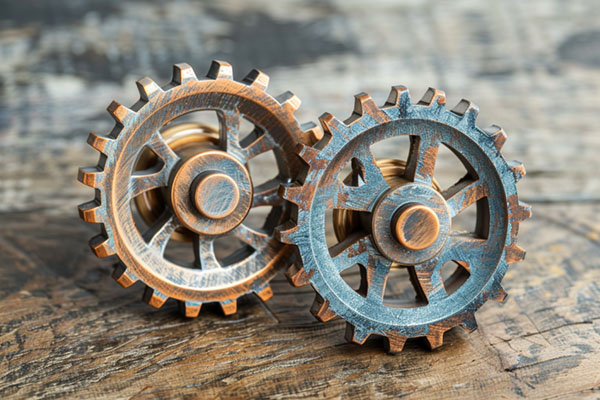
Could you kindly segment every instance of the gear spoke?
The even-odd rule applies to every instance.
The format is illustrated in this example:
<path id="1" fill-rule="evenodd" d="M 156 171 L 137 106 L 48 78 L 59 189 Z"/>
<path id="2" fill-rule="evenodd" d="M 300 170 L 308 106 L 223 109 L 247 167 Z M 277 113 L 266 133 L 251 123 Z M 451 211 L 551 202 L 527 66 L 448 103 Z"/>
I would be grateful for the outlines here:
<path id="1" fill-rule="evenodd" d="M 389 185 L 383 175 L 369 147 L 364 146 L 354 159 L 358 161 L 353 163 L 353 169 L 363 176 L 364 181 L 373 188 L 375 187 L 388 189 Z"/>
<path id="2" fill-rule="evenodd" d="M 136 171 L 131 175 L 128 193 L 131 198 L 134 198 L 146 191 L 161 187 L 167 186 L 170 172 L 175 164 L 179 161 L 179 157 L 169 146 L 159 132 L 155 132 L 146 146 L 158 157 L 162 160 L 162 164 L 156 166 L 145 170 Z"/>
<path id="3" fill-rule="evenodd" d="M 134 198 L 147 191 L 161 187 L 165 187 L 168 185 L 169 171 L 163 167 L 159 170 L 151 169 L 140 171 L 136 171 L 130 178 L 130 182 L 128 192 L 130 198 Z"/>
<path id="4" fill-rule="evenodd" d="M 332 259 L 339 272 L 343 271 L 358 263 L 361 264 L 368 264 L 368 259 L 369 241 L 367 236 L 360 232 L 356 232 L 330 248 L 329 252 Z"/>
<path id="5" fill-rule="evenodd" d="M 429 138 L 425 136 L 410 136 L 410 149 L 405 172 L 405 178 L 416 183 L 421 183 L 430 186 L 432 185 L 435 166 L 439 145 L 439 143 L 432 138 Z"/>
<path id="6" fill-rule="evenodd" d="M 256 249 L 261 248 L 266 245 L 270 237 L 265 233 L 255 230 L 244 224 L 241 224 L 231 231 L 232 234 L 243 242 L 247 244 Z"/>
<path id="7" fill-rule="evenodd" d="M 221 266 L 219 262 L 216 258 L 214 250 L 214 241 L 212 238 L 204 239 L 198 235 L 194 235 L 194 244 L 195 266 L 205 270 L 220 268 Z"/>
<path id="8" fill-rule="evenodd" d="M 163 137 L 159 132 L 155 132 L 150 140 L 146 146 L 151 149 L 154 153 L 160 157 L 165 164 L 163 168 L 165 170 L 170 171 L 175 164 L 179 161 L 179 157 L 171 148 L 166 142 Z"/>
<path id="9" fill-rule="evenodd" d="M 269 206 L 274 206 L 282 204 L 282 200 L 278 193 L 278 188 L 283 182 L 278 176 L 265 182 L 255 187 L 254 188 L 254 193 L 252 207 Z"/>
<path id="10" fill-rule="evenodd" d="M 389 188 L 389 185 L 385 179 L 372 154 L 368 146 L 364 146 L 361 150 L 357 149 L 358 155 L 352 159 L 352 187 L 340 182 L 337 187 L 337 192 L 334 198 L 334 208 L 342 208 L 359 211 L 372 211 L 374 205 L 380 194 Z"/>
<path id="11" fill-rule="evenodd" d="M 221 148 L 229 153 L 234 155 L 239 159 L 245 161 L 245 153 L 240 144 L 240 120 L 242 117 L 237 107 L 232 109 L 224 109 L 219 111 L 218 115 L 220 126 L 220 144 Z"/>
<path id="12" fill-rule="evenodd" d="M 468 270 L 470 270 L 474 265 L 485 264 L 488 257 L 488 241 L 467 233 L 455 233 L 450 235 L 447 241 L 446 246 L 447 249 L 443 256 L 445 261 L 452 260 L 461 263 L 462 266 L 464 262 L 469 266 Z"/>
<path id="13" fill-rule="evenodd" d="M 257 127 L 248 137 L 244 139 L 241 145 L 245 154 L 246 160 L 251 159 L 274 148 L 274 143 L 271 137 L 265 134 Z"/>
<path id="14" fill-rule="evenodd" d="M 371 255 L 368 260 L 368 263 L 366 267 L 366 276 L 362 278 L 366 280 L 366 291 L 367 289 L 366 297 L 371 301 L 381 304 L 383 301 L 387 280 L 392 262 L 392 261 L 384 257 L 382 257 Z M 365 287 L 365 285 L 361 283 L 361 287 Z"/>
<path id="15" fill-rule="evenodd" d="M 168 212 L 164 212 L 155 222 L 149 230 L 143 235 L 149 247 L 156 249 L 161 255 L 164 253 L 168 242 L 176 228 L 180 226 L 180 224 L 172 213 Z"/>
<path id="16" fill-rule="evenodd" d="M 447 296 L 443 283 L 440 269 L 443 264 L 437 257 L 433 259 L 421 264 L 414 266 L 414 269 L 410 270 L 411 276 L 411 281 L 417 293 L 421 295 L 430 303 L 438 302 Z"/>
<path id="17" fill-rule="evenodd" d="M 474 203 L 488 195 L 488 189 L 486 184 L 479 180 L 474 180 L 467 175 L 451 187 L 443 192 L 442 195 L 446 200 L 449 207 L 450 207 L 451 217 L 454 217 Z"/>

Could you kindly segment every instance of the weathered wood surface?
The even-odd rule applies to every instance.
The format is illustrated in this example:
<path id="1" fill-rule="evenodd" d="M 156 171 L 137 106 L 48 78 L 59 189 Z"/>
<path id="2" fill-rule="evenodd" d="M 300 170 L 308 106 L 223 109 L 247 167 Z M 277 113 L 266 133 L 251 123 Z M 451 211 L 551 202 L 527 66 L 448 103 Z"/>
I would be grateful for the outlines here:
<path id="1" fill-rule="evenodd" d="M 51 2 L 0 1 L 0 238 L 0 398 L 105 397 L 242 397 L 411 397 L 568 398 L 600 395 L 600 191 L 597 124 L 600 89 L 600 3 L 580 0 L 478 2 L 465 0 L 450 3 L 338 2 L 207 2 L 145 3 L 105 0 L 82 3 L 59 0 Z M 480 125 L 500 123 L 510 135 L 503 153 L 524 162 L 529 174 L 520 184 L 521 198 L 534 204 L 534 218 L 521 226 L 520 245 L 529 251 L 525 262 L 512 267 L 504 282 L 510 296 L 506 304 L 489 303 L 476 315 L 481 329 L 469 335 L 457 328 L 447 333 L 444 347 L 431 353 L 415 341 L 397 356 L 385 355 L 377 341 L 360 347 L 344 343 L 342 322 L 317 323 L 308 311 L 313 298 L 311 288 L 293 289 L 279 276 L 274 285 L 275 297 L 265 305 L 250 297 L 241 302 L 236 316 L 223 317 L 217 307 L 204 309 L 197 320 L 182 319 L 173 302 L 156 311 L 140 301 L 142 286 L 123 290 L 110 279 L 111 261 L 95 259 L 85 243 L 97 230 L 76 219 L 75 205 L 91 198 L 92 191 L 74 181 L 77 166 L 94 164 L 97 155 L 85 145 L 88 130 L 107 133 L 113 123 L 103 110 L 113 98 L 130 105 L 136 98 L 135 80 L 145 75 L 166 83 L 172 62 L 189 62 L 201 76 L 215 57 L 231 61 L 237 79 L 256 66 L 271 75 L 270 93 L 292 90 L 304 101 L 297 115 L 301 121 L 315 120 L 325 110 L 344 118 L 350 113 L 353 94 L 365 90 L 381 103 L 392 84 L 406 84 L 418 98 L 428 85 L 446 90 L 450 105 L 465 96 L 480 105 Z"/>

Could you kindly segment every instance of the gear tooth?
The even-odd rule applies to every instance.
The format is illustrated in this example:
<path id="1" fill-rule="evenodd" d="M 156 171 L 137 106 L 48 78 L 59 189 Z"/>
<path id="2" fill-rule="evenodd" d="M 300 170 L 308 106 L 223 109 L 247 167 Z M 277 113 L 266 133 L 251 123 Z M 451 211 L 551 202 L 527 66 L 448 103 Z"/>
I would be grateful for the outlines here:
<path id="1" fill-rule="evenodd" d="M 434 331 L 430 331 L 430 333 L 425 336 L 426 340 L 428 343 L 431 350 L 438 348 L 443 345 L 443 339 L 444 331 L 442 330 L 432 330 Z"/>
<path id="2" fill-rule="evenodd" d="M 407 340 L 407 337 L 396 333 L 392 333 L 386 332 L 386 336 L 384 336 L 384 347 L 387 353 L 394 354 L 399 353 L 402 351 Z"/>
<path id="3" fill-rule="evenodd" d="M 377 110 L 378 108 L 374 101 L 369 94 L 365 93 L 366 92 L 362 92 L 354 96 L 355 98 L 353 113 L 357 115 L 361 116 L 365 113 L 369 113 L 371 111 Z"/>
<path id="4" fill-rule="evenodd" d="M 321 124 L 324 131 L 331 134 L 335 131 L 346 130 L 346 125 L 340 120 L 335 117 L 330 113 L 323 113 L 319 118 Z"/>
<path id="5" fill-rule="evenodd" d="M 316 294 L 315 299 L 311 307 L 310 311 L 318 320 L 322 322 L 326 322 L 332 319 L 337 316 L 331 309 L 328 300 L 324 300 L 319 294 Z"/>
<path id="6" fill-rule="evenodd" d="M 306 136 L 306 142 L 311 145 L 316 143 L 323 138 L 323 133 L 322 128 L 311 122 L 308 123 L 302 124 L 301 128 Z"/>
<path id="7" fill-rule="evenodd" d="M 268 284 L 261 288 L 256 291 L 255 290 L 256 295 L 264 302 L 268 301 L 273 295 L 273 291 L 270 285 L 269 286 Z"/>
<path id="8" fill-rule="evenodd" d="M 484 129 L 484 132 L 488 134 L 492 138 L 494 145 L 499 152 L 505 143 L 507 139 L 507 135 L 504 130 L 500 127 L 496 125 L 492 125 Z"/>
<path id="9" fill-rule="evenodd" d="M 106 108 L 109 113 L 117 123 L 123 125 L 127 119 L 135 113 L 135 112 L 119 103 L 113 100 L 110 105 Z"/>
<path id="10" fill-rule="evenodd" d="M 436 105 L 442 106 L 446 104 L 446 97 L 445 92 L 434 88 L 430 87 L 425 93 L 421 99 L 419 100 L 418 105 L 430 107 Z"/>
<path id="11" fill-rule="evenodd" d="M 279 186 L 278 192 L 279 196 L 292 203 L 299 205 L 302 200 L 302 187 L 298 186 L 286 185 L 283 184 Z"/>
<path id="12" fill-rule="evenodd" d="M 283 106 L 281 107 L 287 108 L 294 112 L 299 108 L 301 104 L 301 100 L 296 95 L 289 91 L 286 91 L 286 92 L 276 97 L 276 100 Z"/>
<path id="13" fill-rule="evenodd" d="M 162 92 L 160 86 L 151 79 L 147 77 L 144 77 L 136 82 L 139 93 L 142 100 L 147 101 L 156 95 Z"/>
<path id="14" fill-rule="evenodd" d="M 405 109 L 409 107 L 411 102 L 410 99 L 409 89 L 402 85 L 398 85 L 396 86 L 392 86 L 391 90 L 386 101 L 386 106 L 396 106 Z"/>
<path id="15" fill-rule="evenodd" d="M 100 234 L 90 239 L 89 244 L 92 249 L 97 257 L 102 258 L 110 256 L 116 254 L 116 251 L 111 241 L 102 234 Z"/>
<path id="16" fill-rule="evenodd" d="M 121 263 L 115 264 L 115 267 L 112 276 L 121 286 L 125 288 L 129 287 L 135 283 L 139 278 L 124 265 Z"/>
<path id="17" fill-rule="evenodd" d="M 523 261 L 525 257 L 526 253 L 526 251 L 514 243 L 509 246 L 506 247 L 506 252 L 505 259 L 508 264 L 512 264 L 518 262 Z"/>
<path id="18" fill-rule="evenodd" d="M 477 323 L 475 319 L 474 313 L 468 313 L 468 314 L 464 320 L 459 325 L 469 333 L 475 331 L 478 327 Z"/>
<path id="19" fill-rule="evenodd" d="M 100 136 L 90 131 L 87 141 L 88 144 L 98 151 L 104 154 L 110 153 L 114 149 L 116 142 L 115 140 L 105 136 Z"/>
<path id="20" fill-rule="evenodd" d="M 104 173 L 96 167 L 85 167 L 83 168 L 79 168 L 78 175 L 78 180 L 82 183 L 93 188 L 97 188 L 102 181 L 104 177 Z"/>
<path id="21" fill-rule="evenodd" d="M 102 223 L 104 220 L 104 212 L 103 208 L 97 200 L 93 200 L 82 204 L 78 206 L 79 216 L 85 221 L 91 223 Z"/>
<path id="22" fill-rule="evenodd" d="M 185 63 L 179 63 L 173 65 L 172 79 L 172 83 L 176 85 L 180 85 L 192 80 L 198 80 L 193 69 L 189 64 Z"/>
<path id="23" fill-rule="evenodd" d="M 505 302 L 508 296 L 508 294 L 504 288 L 500 286 L 495 290 L 491 293 L 490 298 L 491 298 L 501 303 Z"/>
<path id="24" fill-rule="evenodd" d="M 280 227 L 275 230 L 275 239 L 283 243 L 291 244 L 295 244 L 294 240 L 297 232 L 298 232 L 298 226 L 290 222 Z"/>
<path id="25" fill-rule="evenodd" d="M 347 321 L 345 335 L 345 339 L 349 342 L 357 344 L 363 344 L 371 334 L 370 332 L 362 328 L 356 327 Z"/>
<path id="26" fill-rule="evenodd" d="M 208 78 L 217 79 L 229 79 L 229 80 L 233 79 L 233 75 L 232 66 L 228 63 L 224 61 L 213 60 L 207 75 Z"/>
<path id="27" fill-rule="evenodd" d="M 237 309 L 237 300 L 225 300 L 227 301 L 223 301 L 219 302 L 221 308 L 225 316 L 226 315 L 231 315 L 236 313 Z"/>
<path id="28" fill-rule="evenodd" d="M 526 173 L 524 166 L 521 162 L 514 160 L 508 162 L 509 167 L 511 170 L 514 176 L 515 180 L 515 182 L 517 182 L 523 178 L 521 177 L 524 177 Z"/>
<path id="29" fill-rule="evenodd" d="M 188 318 L 194 318 L 198 317 L 199 314 L 201 309 L 202 304 L 201 302 L 189 301 L 180 301 L 179 304 L 180 312 Z"/>
<path id="30" fill-rule="evenodd" d="M 262 90 L 266 90 L 268 86 L 269 82 L 269 76 L 263 72 L 254 68 L 253 70 L 249 72 L 243 80 L 243 82 L 251 86 L 256 87 Z"/>
<path id="31" fill-rule="evenodd" d="M 168 298 L 167 296 L 162 293 L 158 290 L 148 286 L 147 285 L 143 295 L 143 301 L 147 303 L 153 307 L 158 308 L 162 307 Z"/>
<path id="32" fill-rule="evenodd" d="M 314 271 L 307 275 L 306 271 L 302 267 L 295 264 L 291 264 L 288 268 L 285 273 L 286 277 L 292 286 L 297 287 L 301 287 L 310 284 L 310 279 Z"/>
<path id="33" fill-rule="evenodd" d="M 462 118 L 467 118 L 471 124 L 471 125 L 475 126 L 475 121 L 479 113 L 479 109 L 477 105 L 466 99 L 462 99 L 458 104 L 451 109 L 451 112 L 457 115 Z"/>
<path id="34" fill-rule="evenodd" d="M 518 205 L 516 210 L 512 210 L 512 219 L 515 221 L 521 222 L 526 220 L 532 217 L 532 208 L 529 204 L 522 202 L 518 202 Z"/>
<path id="35" fill-rule="evenodd" d="M 310 164 L 310 162 L 316 158 L 319 152 L 316 148 L 306 145 L 302 144 L 298 144 L 294 150 L 295 153 L 306 162 Z"/>

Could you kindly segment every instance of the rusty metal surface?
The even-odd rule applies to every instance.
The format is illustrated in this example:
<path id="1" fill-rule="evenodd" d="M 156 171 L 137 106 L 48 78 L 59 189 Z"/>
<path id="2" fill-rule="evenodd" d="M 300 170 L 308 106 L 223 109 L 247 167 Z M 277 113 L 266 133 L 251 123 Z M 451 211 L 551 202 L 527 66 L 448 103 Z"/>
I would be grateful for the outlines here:
<path id="1" fill-rule="evenodd" d="M 525 253 L 516 243 L 519 224 L 531 216 L 531 208 L 517 199 L 516 183 L 526 174 L 521 163 L 506 162 L 500 153 L 507 136 L 497 125 L 481 131 L 476 125 L 478 107 L 465 99 L 447 111 L 445 93 L 430 88 L 420 101 L 412 104 L 406 87 L 397 86 L 392 88 L 384 107 L 378 107 L 368 94 L 356 95 L 354 111 L 344 122 L 327 113 L 320 118 L 325 136 L 313 146 L 299 145 L 295 151 L 306 164 L 295 183 L 282 186 L 279 194 L 295 205 L 292 221 L 278 231 L 280 240 L 297 246 L 302 270 L 294 266 L 288 274 L 294 285 L 312 284 L 318 294 L 311 310 L 319 320 L 326 321 L 338 316 L 347 321 L 346 339 L 362 345 L 370 335 L 383 336 L 389 352 L 401 351 L 407 339 L 425 336 L 431 348 L 441 347 L 445 331 L 459 325 L 471 332 L 477 328 L 474 313 L 488 299 L 504 300 L 506 294 L 500 283 L 510 264 L 523 260 Z M 391 185 L 380 169 L 371 149 L 376 143 L 400 136 L 409 136 L 407 160 L 399 184 Z M 439 192 L 434 186 L 434 173 L 438 150 L 447 145 L 465 167 L 466 174 L 455 183 Z M 419 301 L 406 304 L 387 305 L 383 299 L 393 263 L 406 269 Z M 362 222 L 332 247 L 327 244 L 326 213 L 330 208 L 358 211 Z M 475 222 L 470 231 L 459 231 L 451 222 L 470 207 L 476 207 Z M 356 290 L 343 280 L 341 273 L 357 264 L 361 271 L 361 284 Z M 416 215 L 417 219 L 398 226 L 399 218 L 416 205 L 427 211 Z M 397 228 L 406 236 L 419 235 L 409 247 L 394 237 Z M 455 263 L 455 271 L 447 280 L 442 277 L 442 267 L 449 262 Z M 354 179 L 349 180 L 340 172 L 350 163 Z M 403 150 L 397 146 L 394 151 L 401 156 Z M 426 223 L 427 230 L 417 229 Z"/>
<path id="2" fill-rule="evenodd" d="M 81 182 L 95 189 L 95 199 L 79 206 L 79 214 L 85 221 L 102 225 L 101 233 L 89 242 L 97 257 L 119 256 L 113 277 L 125 288 L 140 280 L 147 285 L 143 299 L 154 307 L 161 307 L 169 297 L 179 300 L 186 317 L 197 317 L 203 303 L 219 301 L 225 314 L 235 313 L 237 298 L 248 293 L 256 293 L 263 301 L 273 295 L 268 283 L 282 267 L 289 265 L 290 250 L 273 238 L 273 228 L 287 220 L 289 213 L 285 202 L 276 195 L 278 186 L 289 182 L 299 163 L 292 153 L 293 147 L 300 143 L 309 143 L 310 134 L 301 129 L 293 114 L 300 104 L 297 97 L 287 91 L 276 99 L 267 93 L 268 75 L 253 69 L 242 82 L 233 81 L 231 64 L 213 61 L 206 79 L 200 81 L 188 64 L 174 65 L 172 82 L 162 88 L 147 77 L 137 82 L 141 98 L 130 109 L 114 101 L 107 109 L 117 124 L 107 136 L 90 133 L 88 143 L 102 154 L 96 167 L 80 168 L 78 178 Z M 218 141 L 198 147 L 175 149 L 160 132 L 162 128 L 179 117 L 203 110 L 216 110 L 220 123 Z M 261 184 L 254 185 L 246 165 L 253 158 L 270 151 L 274 153 L 278 167 L 271 179 Z M 149 192 L 165 192 L 161 214 L 154 220 L 136 223 L 135 212 L 140 202 L 135 200 Z M 190 263 L 167 257 L 166 250 L 177 229 L 185 237 L 191 237 L 194 260 Z M 224 238 L 238 238 L 244 245 L 228 257 L 218 260 L 213 243 Z M 244 222 L 251 208 L 271 206 L 262 228 L 253 228 Z M 147 148 L 154 154 L 154 164 L 146 165 L 141 170 L 136 169 Z M 242 118 L 254 126 L 250 132 L 242 132 Z"/>

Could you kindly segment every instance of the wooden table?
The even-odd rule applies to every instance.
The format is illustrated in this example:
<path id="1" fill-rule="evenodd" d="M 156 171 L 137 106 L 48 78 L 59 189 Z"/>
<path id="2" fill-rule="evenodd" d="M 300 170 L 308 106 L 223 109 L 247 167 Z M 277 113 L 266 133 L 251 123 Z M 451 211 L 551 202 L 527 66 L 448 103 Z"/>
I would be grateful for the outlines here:
<path id="1" fill-rule="evenodd" d="M 151 398 L 155 397 L 224 398 L 408 397 L 413 398 L 575 398 L 600 396 L 600 204 L 598 102 L 600 91 L 600 3 L 586 1 L 509 1 L 395 4 L 391 2 L 244 2 L 149 4 L 108 0 L 83 3 L 61 0 L 54 2 L 8 2 L 0 7 L 0 342 L 0 398 Z M 145 74 L 166 83 L 172 62 L 187 61 L 202 75 L 212 58 L 229 59 L 239 80 L 251 67 L 263 68 L 271 77 L 270 93 L 292 90 L 305 102 L 297 115 L 301 121 L 314 120 L 325 110 L 343 118 L 350 114 L 353 93 L 368 91 L 381 103 L 392 84 L 407 84 L 417 98 L 430 85 L 446 90 L 451 105 L 464 95 L 480 105 L 479 124 L 500 123 L 510 135 L 503 154 L 524 161 L 529 175 L 519 184 L 522 199 L 534 205 L 534 218 L 522 225 L 519 244 L 528 250 L 527 261 L 512 266 L 503 283 L 511 296 L 505 304 L 488 303 L 476 314 L 480 329 L 470 335 L 458 328 L 447 332 L 443 348 L 430 352 L 418 341 L 409 342 L 401 355 L 385 355 L 377 338 L 360 347 L 344 342 L 342 320 L 318 324 L 308 312 L 315 292 L 308 288 L 293 289 L 281 275 L 274 280 L 274 298 L 265 304 L 252 297 L 241 299 L 237 314 L 225 318 L 216 307 L 205 307 L 198 319 L 188 320 L 179 315 L 174 301 L 156 311 L 140 301 L 142 284 L 123 290 L 110 279 L 112 260 L 94 258 L 85 243 L 98 229 L 77 219 L 75 205 L 92 197 L 91 190 L 75 182 L 76 167 L 95 163 L 96 154 L 85 146 L 86 131 L 108 132 L 112 123 L 103 110 L 112 98 L 129 105 L 137 98 L 134 81 Z M 439 174 L 450 175 L 450 167 Z"/>

